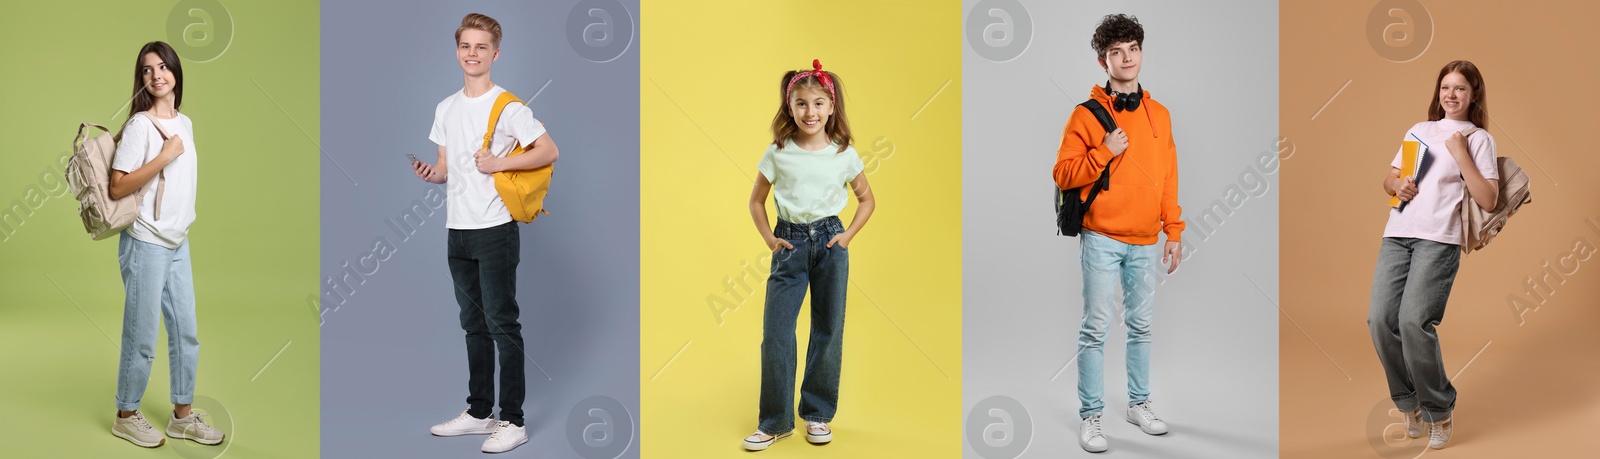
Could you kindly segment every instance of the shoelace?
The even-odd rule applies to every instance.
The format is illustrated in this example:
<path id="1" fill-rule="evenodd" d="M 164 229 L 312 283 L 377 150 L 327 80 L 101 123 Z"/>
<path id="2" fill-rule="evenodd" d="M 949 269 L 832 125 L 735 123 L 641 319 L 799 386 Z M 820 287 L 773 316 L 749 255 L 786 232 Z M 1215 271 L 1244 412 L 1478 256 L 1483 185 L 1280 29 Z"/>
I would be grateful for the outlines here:
<path id="1" fill-rule="evenodd" d="M 470 417 L 469 411 L 464 410 L 457 418 L 451 420 L 446 424 L 453 426 L 461 424 L 467 422 L 466 419 Z"/>
<path id="2" fill-rule="evenodd" d="M 498 421 L 496 424 L 496 428 L 491 434 L 489 438 L 491 440 L 502 438 L 503 436 L 502 434 L 509 431 L 509 421 Z"/>
<path id="3" fill-rule="evenodd" d="M 1090 428 L 1088 430 L 1091 438 L 1098 436 L 1103 436 L 1101 422 L 1101 418 L 1099 412 L 1087 419 Z"/>
<path id="4" fill-rule="evenodd" d="M 183 428 L 186 433 L 190 432 L 203 433 L 209 432 L 214 429 L 204 420 L 204 416 L 209 415 L 204 410 L 198 409 L 192 409 L 189 418 L 193 418 L 190 424 Z"/>
<path id="5" fill-rule="evenodd" d="M 1446 440 L 1445 425 L 1450 421 L 1446 421 L 1434 424 L 1430 424 L 1429 428 L 1430 434 L 1430 442 L 1442 442 Z"/>
<path id="6" fill-rule="evenodd" d="M 147 422 L 142 413 L 136 413 L 127 418 L 132 422 L 138 427 L 142 430 L 149 430 L 153 429 L 153 426 Z"/>
<path id="7" fill-rule="evenodd" d="M 1159 420 L 1154 413 L 1148 402 L 1145 402 L 1135 405 L 1136 410 L 1142 418 L 1143 418 L 1148 422 L 1153 422 Z"/>
<path id="8" fill-rule="evenodd" d="M 807 421 L 807 427 L 808 431 L 815 429 L 821 429 L 825 433 L 830 432 L 826 423 L 819 422 L 815 422 Z"/>

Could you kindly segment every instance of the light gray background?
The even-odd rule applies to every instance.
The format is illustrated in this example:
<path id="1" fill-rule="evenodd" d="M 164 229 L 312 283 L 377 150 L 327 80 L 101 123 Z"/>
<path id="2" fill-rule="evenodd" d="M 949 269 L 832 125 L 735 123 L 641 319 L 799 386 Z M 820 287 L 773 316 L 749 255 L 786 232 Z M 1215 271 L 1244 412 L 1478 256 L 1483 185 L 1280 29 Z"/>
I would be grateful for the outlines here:
<path id="1" fill-rule="evenodd" d="M 1127 396 L 1124 358 L 1126 331 L 1118 315 L 1107 338 L 1104 375 L 1105 429 L 1111 450 L 1095 457 L 1277 457 L 1278 421 L 1277 337 L 1278 199 L 1276 170 L 1255 165 L 1263 154 L 1271 155 L 1278 130 L 1278 12 L 1276 2 L 1067 2 L 1045 1 L 998 2 L 964 1 L 965 21 L 993 22 L 988 5 L 999 5 L 1020 23 L 1019 5 L 1033 26 L 1024 51 L 1006 63 L 988 60 L 973 48 L 988 46 L 964 33 L 963 245 L 964 267 L 964 426 L 990 424 L 988 406 L 973 412 L 979 401 L 992 396 L 1011 397 L 1023 408 L 1005 410 L 1015 425 L 1024 427 L 1012 440 L 1027 443 L 1019 455 L 990 452 L 979 435 L 964 434 L 965 457 L 1088 457 L 1076 442 L 1079 427 L 1075 353 L 1082 308 L 1078 239 L 1056 236 L 1050 198 L 1051 172 L 1064 125 L 1075 105 L 1087 99 L 1090 87 L 1107 81 L 1088 44 L 1101 17 L 1111 13 L 1136 14 L 1146 31 L 1141 84 L 1172 113 L 1179 158 L 1179 202 L 1189 225 L 1183 236 L 1187 254 L 1178 272 L 1164 278 L 1156 294 L 1150 398 L 1172 432 L 1159 438 L 1146 435 L 1124 420 Z M 1253 193 L 1218 225 L 1213 215 L 1209 238 L 1197 227 L 1207 207 L 1226 196 L 1231 185 Z M 1265 181 L 1240 177 L 1253 168 Z"/>
<path id="2" fill-rule="evenodd" d="M 454 59 L 452 37 L 463 15 L 476 11 L 495 17 L 504 27 L 501 56 L 492 69 L 494 81 L 526 100 L 562 150 L 546 206 L 553 213 L 521 228 L 522 246 L 518 293 L 527 357 L 528 396 L 524 408 L 530 441 L 506 457 L 586 457 L 569 445 L 568 415 L 582 399 L 597 395 L 615 398 L 628 413 L 610 413 L 631 432 L 623 457 L 638 457 L 638 182 L 638 2 L 622 2 L 631 30 L 617 30 L 616 38 L 632 40 L 620 57 L 601 64 L 579 55 L 568 36 L 568 17 L 578 0 L 529 2 L 323 2 L 321 10 L 322 119 L 321 206 L 321 266 L 324 282 L 368 254 L 378 238 L 386 238 L 395 251 L 341 303 L 324 291 L 321 306 L 321 449 L 323 457 L 482 457 L 479 447 L 486 436 L 432 437 L 427 428 L 466 409 L 467 377 L 465 346 L 446 260 L 444 208 L 438 210 L 406 241 L 390 226 L 433 186 L 412 176 L 405 153 L 432 161 L 437 147 L 427 139 L 436 104 L 463 86 L 462 72 Z"/>

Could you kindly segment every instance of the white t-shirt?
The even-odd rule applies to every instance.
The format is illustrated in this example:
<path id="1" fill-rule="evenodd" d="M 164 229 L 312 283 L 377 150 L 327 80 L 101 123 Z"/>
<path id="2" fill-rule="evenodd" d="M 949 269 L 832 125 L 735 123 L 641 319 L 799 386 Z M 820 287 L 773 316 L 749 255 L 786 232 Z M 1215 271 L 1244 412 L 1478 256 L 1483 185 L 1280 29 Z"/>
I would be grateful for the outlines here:
<path id="1" fill-rule="evenodd" d="M 140 241 L 175 249 L 184 243 L 189 228 L 196 218 L 197 158 L 192 122 L 186 115 L 179 113 L 174 119 L 158 119 L 163 130 L 169 135 L 179 136 L 183 140 L 184 152 L 164 168 L 162 172 L 148 182 L 146 193 L 140 203 L 138 217 L 127 231 L 130 236 Z M 153 118 L 138 113 L 125 127 L 112 162 L 112 169 L 131 173 L 158 156 L 165 141 L 151 123 Z M 160 219 L 156 220 L 155 207 L 158 186 L 164 174 L 165 184 L 162 193 Z"/>
<path id="2" fill-rule="evenodd" d="M 779 219 L 793 223 L 802 224 L 814 222 L 830 216 L 837 216 L 845 207 L 852 194 L 847 185 L 863 171 L 864 163 L 852 146 L 839 153 L 837 145 L 831 143 L 820 151 L 804 150 L 791 141 L 786 141 L 784 146 L 769 145 L 758 166 L 759 171 L 772 183 Z"/>
<path id="3" fill-rule="evenodd" d="M 1425 167 L 1422 178 L 1417 184 L 1418 192 L 1414 199 L 1404 205 L 1403 210 L 1391 209 L 1383 237 L 1419 238 L 1447 244 L 1460 244 L 1462 240 L 1459 206 L 1466 193 L 1460 167 L 1444 143 L 1452 134 L 1473 127 L 1469 121 L 1443 119 L 1418 123 L 1407 131 L 1406 140 L 1414 133 L 1427 147 L 1427 154 L 1433 162 Z M 1468 137 L 1467 142 L 1473 165 L 1486 180 L 1497 180 L 1496 148 L 1493 138 L 1485 131 L 1479 131 Z M 1398 151 L 1390 166 L 1401 170 L 1402 153 Z"/>
<path id="4" fill-rule="evenodd" d="M 467 97 L 462 89 L 438 103 L 429 139 L 446 148 L 447 174 L 447 216 L 446 227 L 452 229 L 479 229 L 491 227 L 511 221 L 510 214 L 495 188 L 493 175 L 482 173 L 477 169 L 473 154 L 482 148 L 483 140 L 493 105 L 504 89 L 496 85 L 487 92 L 477 97 Z M 530 145 L 547 131 L 533 116 L 531 110 L 520 102 L 507 105 L 497 123 L 490 150 L 494 156 L 503 157 L 518 143 L 524 146 Z"/>

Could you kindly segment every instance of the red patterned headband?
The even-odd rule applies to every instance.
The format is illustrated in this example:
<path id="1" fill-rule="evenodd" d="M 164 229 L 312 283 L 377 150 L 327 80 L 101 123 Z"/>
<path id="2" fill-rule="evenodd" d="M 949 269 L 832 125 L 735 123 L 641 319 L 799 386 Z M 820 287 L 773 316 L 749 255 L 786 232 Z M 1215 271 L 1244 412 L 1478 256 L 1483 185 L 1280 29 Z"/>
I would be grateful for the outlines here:
<path id="1" fill-rule="evenodd" d="M 829 91 L 831 97 L 837 100 L 837 95 L 834 83 L 829 74 L 823 71 L 819 60 L 813 59 L 813 70 L 798 72 L 789 82 L 787 86 L 785 95 L 786 99 L 792 94 L 792 90 L 795 84 L 802 79 L 808 76 L 815 76 L 820 83 Z"/>

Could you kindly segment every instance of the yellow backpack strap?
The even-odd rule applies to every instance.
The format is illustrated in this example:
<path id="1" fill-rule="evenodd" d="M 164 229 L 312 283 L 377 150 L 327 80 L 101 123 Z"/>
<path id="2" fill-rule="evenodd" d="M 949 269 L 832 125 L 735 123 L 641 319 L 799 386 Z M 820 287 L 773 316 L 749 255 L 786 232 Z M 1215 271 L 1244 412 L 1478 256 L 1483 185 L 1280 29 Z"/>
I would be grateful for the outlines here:
<path id="1" fill-rule="evenodd" d="M 493 135 L 498 122 L 499 117 L 507 105 L 514 102 L 519 103 L 523 102 L 512 93 L 507 91 L 500 94 L 492 108 L 482 148 L 486 149 L 490 147 Z"/>

